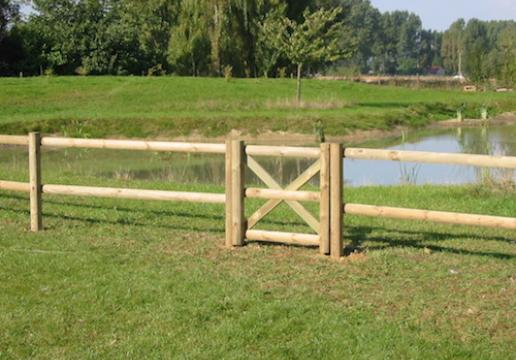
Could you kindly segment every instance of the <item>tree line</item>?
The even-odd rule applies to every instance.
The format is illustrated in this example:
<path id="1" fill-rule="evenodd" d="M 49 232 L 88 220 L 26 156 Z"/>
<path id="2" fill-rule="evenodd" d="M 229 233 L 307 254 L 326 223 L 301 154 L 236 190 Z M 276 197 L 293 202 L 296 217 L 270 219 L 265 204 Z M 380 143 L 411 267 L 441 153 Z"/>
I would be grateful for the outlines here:
<path id="1" fill-rule="evenodd" d="M 242 77 L 272 76 L 279 77 L 298 72 L 311 73 L 332 71 L 349 74 L 367 74 L 412 75 L 443 71 L 449 74 L 463 73 L 475 81 L 496 78 L 511 84 L 516 81 L 516 21 L 500 21 L 458 20 L 445 32 L 425 30 L 418 15 L 404 11 L 382 13 L 367 0 L 52 0 L 18 1 L 0 0 L 0 75 L 76 74 L 151 75 L 171 74 L 195 76 L 221 76 L 225 74 Z M 20 5 L 30 3 L 33 10 L 29 16 L 20 14 Z M 294 58 L 311 46 L 313 50 L 300 61 Z M 318 53 L 315 44 L 319 43 L 323 53 Z M 304 36 L 304 40 L 295 36 L 296 31 Z"/>

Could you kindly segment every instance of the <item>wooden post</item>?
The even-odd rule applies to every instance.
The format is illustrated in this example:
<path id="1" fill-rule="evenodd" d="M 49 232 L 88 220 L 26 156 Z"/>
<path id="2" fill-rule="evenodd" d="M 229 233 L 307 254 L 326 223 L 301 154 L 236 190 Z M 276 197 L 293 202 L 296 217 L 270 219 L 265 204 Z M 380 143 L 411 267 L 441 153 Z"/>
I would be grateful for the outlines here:
<path id="1" fill-rule="evenodd" d="M 321 154 L 320 185 L 321 200 L 320 201 L 320 228 L 319 232 L 320 240 L 320 253 L 327 256 L 330 252 L 330 145 L 326 143 L 320 144 Z"/>
<path id="2" fill-rule="evenodd" d="M 245 150 L 243 141 L 237 140 L 232 140 L 231 143 L 231 221 L 231 226 L 232 246 L 243 246 L 245 234 L 244 203 L 245 177 L 244 179 L 245 163 Z"/>
<path id="3" fill-rule="evenodd" d="M 31 231 L 36 232 L 42 230 L 42 199 L 41 192 L 42 188 L 41 179 L 41 158 L 40 149 L 41 141 L 40 134 L 36 132 L 31 132 L 29 135 L 29 172 L 30 194 L 30 205 Z"/>
<path id="4" fill-rule="evenodd" d="M 232 241 L 232 202 L 231 193 L 232 195 L 232 168 L 231 164 L 232 154 L 231 140 L 229 136 L 226 140 L 225 161 L 225 193 L 226 197 L 225 204 L 225 244 L 227 247 L 231 247 L 233 242 Z"/>
<path id="5" fill-rule="evenodd" d="M 330 144 L 330 246 L 331 258 L 338 259 L 342 256 L 343 248 L 343 183 L 343 153 L 341 144 Z"/>

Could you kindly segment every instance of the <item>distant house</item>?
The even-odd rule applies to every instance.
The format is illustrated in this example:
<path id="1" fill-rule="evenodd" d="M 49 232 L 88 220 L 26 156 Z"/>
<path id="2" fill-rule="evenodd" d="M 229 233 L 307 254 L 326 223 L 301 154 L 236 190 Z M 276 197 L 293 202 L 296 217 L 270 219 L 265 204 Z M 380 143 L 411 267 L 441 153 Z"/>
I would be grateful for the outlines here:
<path id="1" fill-rule="evenodd" d="M 434 65 L 428 69 L 428 75 L 440 76 L 444 76 L 446 73 L 445 69 L 443 67 Z"/>

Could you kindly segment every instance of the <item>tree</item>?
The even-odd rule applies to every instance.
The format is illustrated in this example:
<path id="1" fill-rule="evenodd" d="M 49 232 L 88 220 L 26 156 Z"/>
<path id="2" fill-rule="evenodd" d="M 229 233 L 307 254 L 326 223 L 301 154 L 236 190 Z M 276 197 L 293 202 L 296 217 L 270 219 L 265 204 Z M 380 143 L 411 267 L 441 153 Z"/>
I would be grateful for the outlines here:
<path id="1" fill-rule="evenodd" d="M 283 52 L 281 39 L 285 29 L 283 18 L 285 13 L 285 6 L 281 6 L 276 9 L 270 11 L 261 22 L 258 23 L 258 33 L 256 49 L 256 54 L 257 62 L 263 74 L 266 78 L 277 63 Z"/>
<path id="2" fill-rule="evenodd" d="M 210 41 L 205 20 L 204 7 L 197 0 L 184 0 L 181 5 L 181 8 L 177 25 L 172 30 L 169 48 L 169 55 L 168 60 L 178 74 L 188 74 L 193 76 L 197 76 L 201 73 L 206 73 L 209 60 L 210 50 Z"/>
<path id="3" fill-rule="evenodd" d="M 470 79 L 474 82 L 481 82 L 486 80 L 488 76 L 488 73 L 485 61 L 489 52 L 486 24 L 481 21 L 476 19 L 472 19 L 468 23 L 465 29 L 464 38 L 465 57 L 464 61 L 465 69 Z"/>
<path id="4" fill-rule="evenodd" d="M 498 75 L 504 85 L 509 86 L 514 86 L 516 83 L 516 23 L 513 26 L 505 28 L 500 34 L 497 41 L 497 47 L 500 61 Z"/>
<path id="5" fill-rule="evenodd" d="M 464 52 L 464 36 L 465 22 L 463 19 L 459 19 L 451 25 L 449 29 L 443 34 L 441 53 L 445 69 L 450 73 L 462 75 L 462 63 Z"/>
<path id="6" fill-rule="evenodd" d="M 327 10 L 321 9 L 311 13 L 306 9 L 303 15 L 304 19 L 302 23 L 286 18 L 283 19 L 285 29 L 280 39 L 284 53 L 291 63 L 297 66 L 297 85 L 296 98 L 299 104 L 301 100 L 301 79 L 303 66 L 318 62 L 322 63 L 335 61 L 350 53 L 350 49 L 343 50 L 339 46 L 339 33 L 342 25 L 334 21 L 341 11 L 340 7 L 332 10 Z"/>

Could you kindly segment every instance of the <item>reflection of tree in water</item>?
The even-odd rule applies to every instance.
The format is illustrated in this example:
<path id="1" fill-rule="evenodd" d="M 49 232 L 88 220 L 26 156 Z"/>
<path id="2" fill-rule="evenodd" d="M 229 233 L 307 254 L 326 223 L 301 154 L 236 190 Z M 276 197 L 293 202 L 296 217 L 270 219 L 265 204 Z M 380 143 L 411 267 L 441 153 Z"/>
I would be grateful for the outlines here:
<path id="1" fill-rule="evenodd" d="M 478 154 L 495 155 L 516 156 L 516 126 L 504 126 L 496 128 L 489 128 L 487 125 L 480 128 L 457 129 L 457 141 L 463 153 Z M 510 180 L 514 181 L 515 177 L 515 171 L 510 169 L 505 169 L 485 168 L 475 167 L 476 178 L 483 183 L 500 180 Z"/>

